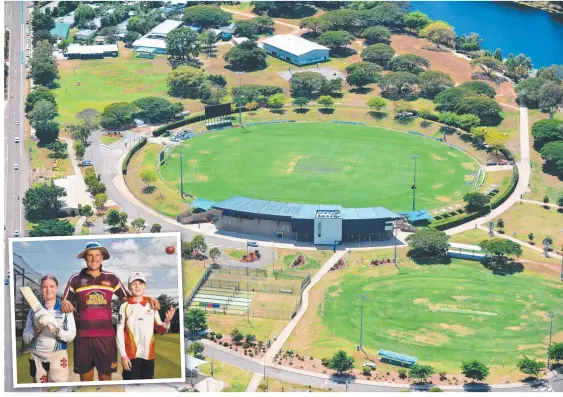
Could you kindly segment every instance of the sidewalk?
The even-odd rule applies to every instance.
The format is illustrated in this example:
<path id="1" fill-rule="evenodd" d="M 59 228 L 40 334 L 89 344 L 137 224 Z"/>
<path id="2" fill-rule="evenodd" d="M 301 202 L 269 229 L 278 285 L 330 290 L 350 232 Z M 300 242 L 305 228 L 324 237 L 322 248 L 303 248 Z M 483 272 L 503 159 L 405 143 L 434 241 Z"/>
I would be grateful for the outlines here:
<path id="1" fill-rule="evenodd" d="M 252 392 L 256 392 L 259 386 L 263 379 L 263 374 L 258 373 L 254 373 L 248 385 L 247 386 L 246 391 L 247 393 Z"/>
<path id="2" fill-rule="evenodd" d="M 76 183 L 75 188 L 76 200 L 79 204 L 84 205 L 88 205 L 93 206 L 93 200 L 91 194 L 87 190 L 88 188 L 85 182 L 80 168 L 76 159 L 76 155 L 73 147 L 72 140 L 67 138 L 63 138 L 67 144 L 68 154 L 70 160 L 73 168 L 74 174 L 76 177 Z"/>

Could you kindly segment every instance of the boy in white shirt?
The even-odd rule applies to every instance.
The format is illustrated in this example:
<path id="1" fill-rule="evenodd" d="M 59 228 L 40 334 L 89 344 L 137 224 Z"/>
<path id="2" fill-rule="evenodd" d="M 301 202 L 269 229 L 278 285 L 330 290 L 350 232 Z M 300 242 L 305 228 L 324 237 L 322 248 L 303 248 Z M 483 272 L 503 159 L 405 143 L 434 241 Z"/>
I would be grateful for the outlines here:
<path id="1" fill-rule="evenodd" d="M 152 309 L 144 294 L 146 287 L 146 278 L 141 272 L 133 272 L 129 278 L 128 287 L 131 295 L 127 302 L 120 307 L 117 329 L 117 347 L 120 355 L 123 368 L 123 380 L 144 379 L 154 379 L 154 361 L 155 351 L 154 332 L 163 335 L 169 329 L 171 320 L 175 312 L 175 308 L 170 308 L 166 315 L 164 323 L 162 323 L 158 311 Z"/>

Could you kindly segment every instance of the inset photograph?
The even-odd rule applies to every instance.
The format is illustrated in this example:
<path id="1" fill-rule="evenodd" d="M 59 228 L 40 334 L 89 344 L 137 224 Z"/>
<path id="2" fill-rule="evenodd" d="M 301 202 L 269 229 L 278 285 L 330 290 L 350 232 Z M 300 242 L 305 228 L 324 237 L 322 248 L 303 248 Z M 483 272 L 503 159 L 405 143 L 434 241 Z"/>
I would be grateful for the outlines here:
<path id="1" fill-rule="evenodd" d="M 137 235 L 57 237 L 18 239 L 10 239 L 11 292 L 13 343 L 13 367 L 14 387 L 80 386 L 90 384 L 184 382 L 184 354 L 181 276 L 180 233 L 162 233 Z"/>

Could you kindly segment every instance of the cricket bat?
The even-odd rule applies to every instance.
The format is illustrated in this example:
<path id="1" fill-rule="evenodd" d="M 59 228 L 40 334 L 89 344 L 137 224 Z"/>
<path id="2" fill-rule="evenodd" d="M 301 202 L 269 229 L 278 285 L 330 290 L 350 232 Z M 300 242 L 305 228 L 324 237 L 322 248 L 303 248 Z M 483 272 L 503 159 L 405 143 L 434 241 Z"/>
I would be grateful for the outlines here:
<path id="1" fill-rule="evenodd" d="M 20 291 L 27 302 L 30 306 L 33 311 L 38 322 L 43 326 L 48 327 L 54 334 L 56 331 L 56 321 L 54 317 L 49 314 L 47 310 L 43 307 L 33 292 L 30 287 L 20 287 Z"/>

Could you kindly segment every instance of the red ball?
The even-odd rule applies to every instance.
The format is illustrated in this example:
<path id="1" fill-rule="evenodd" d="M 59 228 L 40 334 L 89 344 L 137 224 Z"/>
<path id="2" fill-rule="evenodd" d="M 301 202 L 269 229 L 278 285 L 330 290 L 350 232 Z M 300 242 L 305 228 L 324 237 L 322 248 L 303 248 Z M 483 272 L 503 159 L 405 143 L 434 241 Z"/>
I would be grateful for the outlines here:
<path id="1" fill-rule="evenodd" d="M 173 254 L 175 251 L 175 247 L 173 246 L 167 246 L 165 250 L 167 254 Z"/>

